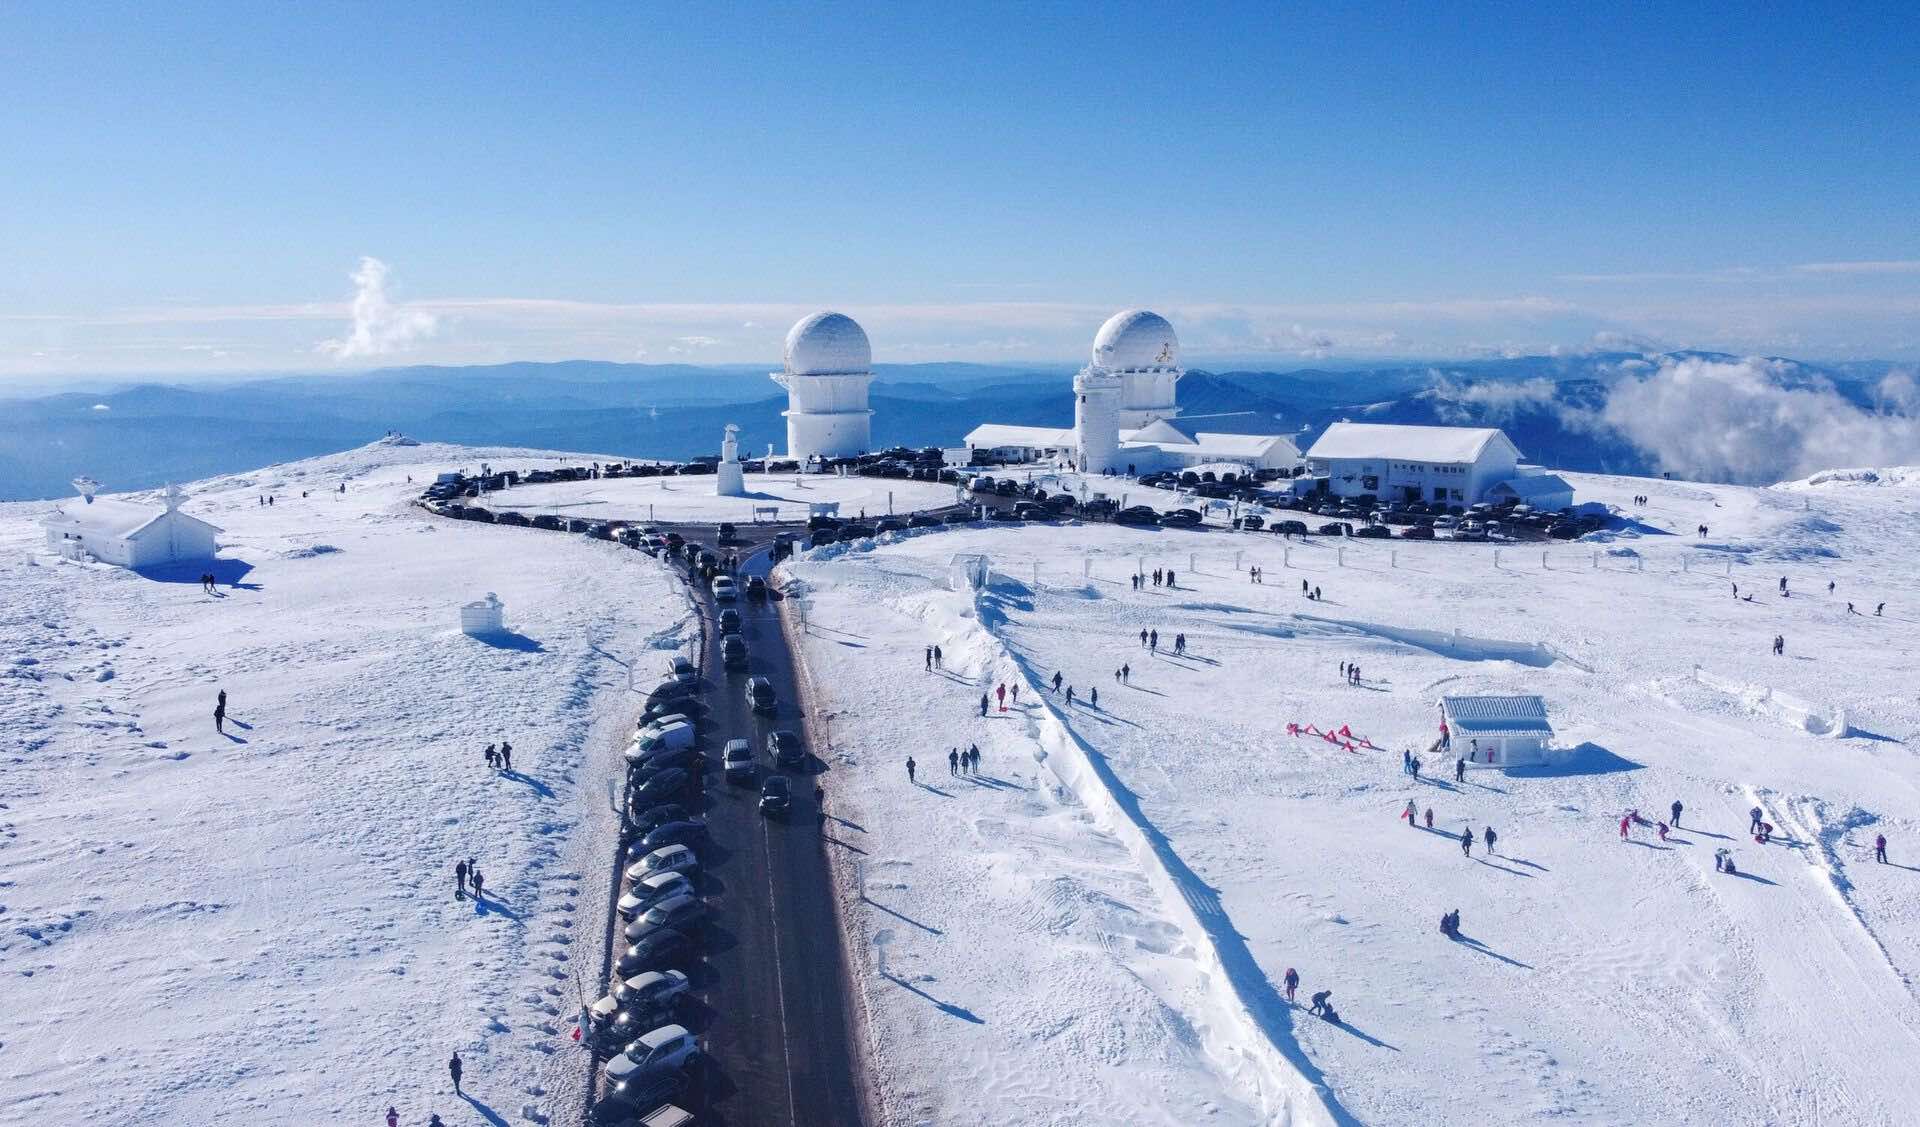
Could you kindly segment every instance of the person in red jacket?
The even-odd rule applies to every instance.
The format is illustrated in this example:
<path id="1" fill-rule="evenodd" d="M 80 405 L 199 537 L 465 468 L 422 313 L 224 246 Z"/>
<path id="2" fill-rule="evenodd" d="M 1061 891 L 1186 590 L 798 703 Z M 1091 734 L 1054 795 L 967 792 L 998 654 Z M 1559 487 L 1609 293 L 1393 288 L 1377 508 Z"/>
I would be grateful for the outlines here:
<path id="1" fill-rule="evenodd" d="M 1621 818 L 1619 825 L 1620 838 L 1624 841 L 1628 839 L 1632 819 L 1630 814 Z"/>

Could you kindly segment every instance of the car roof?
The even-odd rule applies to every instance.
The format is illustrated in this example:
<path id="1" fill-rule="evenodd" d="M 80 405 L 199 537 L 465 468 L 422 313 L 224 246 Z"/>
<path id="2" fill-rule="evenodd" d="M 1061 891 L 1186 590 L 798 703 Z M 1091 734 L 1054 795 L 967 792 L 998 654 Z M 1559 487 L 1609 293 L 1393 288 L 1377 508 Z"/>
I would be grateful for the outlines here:
<path id="1" fill-rule="evenodd" d="M 670 1024 L 656 1029 L 642 1036 L 639 1040 L 651 1048 L 657 1048 L 678 1039 L 690 1036 L 689 1031 L 683 1026 L 676 1024 Z"/>
<path id="2" fill-rule="evenodd" d="M 763 784 L 763 791 L 785 791 L 789 789 L 789 782 L 784 775 L 770 775 Z"/>
<path id="3" fill-rule="evenodd" d="M 748 740 L 743 738 L 737 738 L 728 740 L 723 751 L 729 754 L 737 750 L 746 750 L 750 751 L 750 744 Z"/>

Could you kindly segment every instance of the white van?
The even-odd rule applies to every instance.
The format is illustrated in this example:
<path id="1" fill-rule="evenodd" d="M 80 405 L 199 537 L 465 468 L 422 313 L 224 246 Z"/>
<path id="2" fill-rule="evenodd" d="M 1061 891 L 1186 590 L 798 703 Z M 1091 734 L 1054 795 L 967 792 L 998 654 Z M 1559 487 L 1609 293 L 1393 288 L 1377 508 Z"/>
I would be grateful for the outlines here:
<path id="1" fill-rule="evenodd" d="M 674 723 L 652 725 L 638 733 L 626 750 L 625 757 L 630 763 L 638 763 L 659 752 L 693 747 L 694 741 L 694 727 L 690 722 L 684 720 Z"/>

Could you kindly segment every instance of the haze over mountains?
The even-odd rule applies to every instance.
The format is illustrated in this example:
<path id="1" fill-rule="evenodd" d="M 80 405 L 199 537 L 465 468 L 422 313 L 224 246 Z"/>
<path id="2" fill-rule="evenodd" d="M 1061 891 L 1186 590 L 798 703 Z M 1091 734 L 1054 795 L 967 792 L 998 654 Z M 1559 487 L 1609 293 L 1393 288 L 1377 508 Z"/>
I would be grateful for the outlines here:
<path id="1" fill-rule="evenodd" d="M 596 450 L 618 455 L 676 458 L 715 453 L 723 424 L 740 424 L 744 453 L 784 446 L 784 394 L 766 379 L 770 365 L 704 367 L 571 361 L 470 367 L 402 367 L 352 375 L 286 376 L 225 383 L 139 383 L 104 392 L 73 392 L 0 400 L 0 501 L 64 496 L 74 475 L 88 473 L 114 490 L 145 488 L 345 449 L 391 429 L 434 442 Z M 1184 417 L 1205 416 L 1207 430 L 1296 433 L 1303 448 L 1326 424 L 1337 420 L 1502 425 L 1529 458 L 1561 469 L 1744 481 L 1773 480 L 1835 465 L 1920 463 L 1919 395 L 1912 373 L 1877 362 L 1829 366 L 1691 352 L 1652 356 L 1622 352 L 1345 370 L 1189 371 L 1179 390 Z M 1070 366 L 875 365 L 873 436 L 877 445 L 955 445 L 981 421 L 1063 426 L 1071 424 Z"/>

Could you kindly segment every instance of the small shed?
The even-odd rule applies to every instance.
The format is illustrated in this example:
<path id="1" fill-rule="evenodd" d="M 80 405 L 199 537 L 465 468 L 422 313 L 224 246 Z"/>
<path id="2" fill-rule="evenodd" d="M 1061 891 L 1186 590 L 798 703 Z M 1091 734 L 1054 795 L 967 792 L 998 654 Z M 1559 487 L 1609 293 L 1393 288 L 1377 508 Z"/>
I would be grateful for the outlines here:
<path id="1" fill-rule="evenodd" d="M 504 619 L 504 605 L 495 593 L 489 591 L 484 598 L 465 604 L 461 608 L 461 629 L 466 635 L 483 637 L 504 633 L 506 629 Z"/>
<path id="2" fill-rule="evenodd" d="M 1548 761 L 1553 734 L 1543 699 L 1537 695 L 1508 695 L 1504 696 L 1446 696 L 1441 699 L 1442 717 L 1450 730 L 1453 754 L 1474 765 L 1502 767 L 1543 764 Z"/>
<path id="3" fill-rule="evenodd" d="M 92 481 L 84 479 L 81 498 L 62 503 L 42 520 L 48 549 L 76 559 L 83 555 L 133 570 L 187 562 L 212 560 L 217 551 L 216 536 L 222 530 L 179 509 L 186 495 L 175 486 L 167 486 L 162 507 L 94 497 Z"/>

